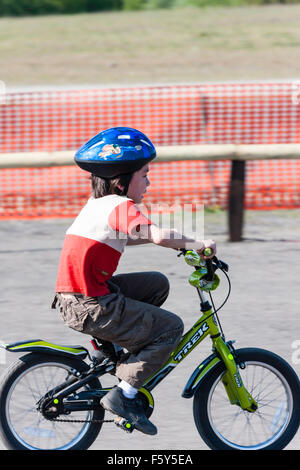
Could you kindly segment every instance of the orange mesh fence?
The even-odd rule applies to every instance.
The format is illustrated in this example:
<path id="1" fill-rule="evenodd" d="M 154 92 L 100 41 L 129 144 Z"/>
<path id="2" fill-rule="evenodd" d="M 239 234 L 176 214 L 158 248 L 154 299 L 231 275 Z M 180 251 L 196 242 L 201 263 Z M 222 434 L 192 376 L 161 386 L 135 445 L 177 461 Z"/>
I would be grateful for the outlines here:
<path id="1" fill-rule="evenodd" d="M 0 219 L 49 217 L 75 217 L 89 196 L 90 192 L 90 181 L 86 173 L 74 166 L 59 167 L 12 169 L 1 169 L 1 196 Z M 152 163 L 149 175 L 151 183 L 143 203 L 155 205 L 154 211 L 165 210 L 175 204 L 203 204 L 207 206 L 215 204 L 223 208 L 227 209 L 228 191 L 231 165 L 231 161 L 213 162 L 213 174 L 209 167 L 209 163 L 201 161 L 181 161 L 179 162 L 168 162 Z M 299 161 L 294 160 L 282 161 L 273 160 L 265 161 L 247 161 L 246 172 L 246 186 L 245 209 L 276 209 L 300 207 L 300 193 L 299 189 L 300 173 Z"/>
<path id="2" fill-rule="evenodd" d="M 137 128 L 146 133 L 156 145 L 233 144 L 257 144 L 300 143 L 300 110 L 295 83 L 206 84 L 192 85 L 114 88 L 7 93 L 0 105 L 0 158 L 2 153 L 75 150 L 92 136 L 104 129 L 115 126 L 128 126 Z M 0 174 L 0 218 L 45 217 L 75 217 L 90 193 L 88 174 L 73 166 L 64 167 L 1 169 Z M 208 205 L 217 204 L 226 209 L 231 166 L 229 161 L 153 162 L 151 166 L 151 185 L 144 203 L 167 204 L 198 203 Z M 299 183 L 300 179 L 300 160 L 259 160 L 246 162 L 246 194 L 245 207 L 256 209 L 291 208 L 300 207 Z"/>

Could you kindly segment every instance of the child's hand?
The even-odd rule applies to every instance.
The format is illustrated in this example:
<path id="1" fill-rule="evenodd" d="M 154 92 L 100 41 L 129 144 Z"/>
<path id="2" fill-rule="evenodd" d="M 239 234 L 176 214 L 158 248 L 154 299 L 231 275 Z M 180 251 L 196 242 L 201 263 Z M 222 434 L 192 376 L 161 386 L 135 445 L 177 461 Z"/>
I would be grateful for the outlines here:
<path id="1" fill-rule="evenodd" d="M 197 250 L 198 253 L 205 259 L 209 259 L 215 256 L 217 250 L 216 249 L 216 244 L 214 240 L 203 240 L 204 246 L 201 250 Z M 203 253 L 206 248 L 210 248 L 212 250 L 212 254 L 209 256 L 204 256 Z"/>

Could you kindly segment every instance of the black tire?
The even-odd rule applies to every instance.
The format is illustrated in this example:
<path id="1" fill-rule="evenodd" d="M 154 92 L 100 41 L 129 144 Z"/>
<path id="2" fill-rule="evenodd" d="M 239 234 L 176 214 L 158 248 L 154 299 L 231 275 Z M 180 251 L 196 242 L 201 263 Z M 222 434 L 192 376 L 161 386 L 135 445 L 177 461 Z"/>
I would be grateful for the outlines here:
<path id="1" fill-rule="evenodd" d="M 58 449 L 69 450 L 85 450 L 89 448 L 100 432 L 102 423 L 73 423 L 55 422 L 45 419 L 37 409 L 37 402 L 47 391 L 60 383 L 55 383 L 54 372 L 60 377 L 65 377 L 71 369 L 81 371 L 85 370 L 89 367 L 85 362 L 77 358 L 39 354 L 29 354 L 22 357 L 11 366 L 1 380 L 0 389 L 0 434 L 3 442 L 7 449 L 18 450 L 54 450 Z M 96 411 L 84 412 L 85 417 L 89 412 L 89 419 L 104 420 L 104 410 L 100 406 Z M 86 385 L 91 388 L 102 388 L 98 379 L 94 379 Z M 77 411 L 69 415 L 60 417 L 68 419 L 80 418 Z M 57 438 L 65 442 L 61 445 L 55 444 Z M 68 441 L 70 434 L 76 435 Z M 24 392 L 27 386 L 29 392 Z M 19 417 L 14 415 L 21 412 Z M 77 427 L 79 431 L 76 437 Z M 20 401 L 18 396 L 23 397 Z"/>
<path id="2" fill-rule="evenodd" d="M 209 448 L 215 450 L 282 450 L 293 439 L 299 427 L 300 413 L 300 390 L 299 379 L 289 364 L 279 356 L 266 350 L 254 348 L 244 348 L 237 351 L 239 358 L 245 363 L 246 368 L 240 372 L 245 386 L 258 403 L 258 409 L 254 414 L 244 411 L 236 405 L 231 405 L 221 381 L 225 368 L 223 363 L 218 364 L 208 375 L 203 384 L 199 387 L 194 396 L 193 409 L 195 424 L 200 435 Z M 264 413 L 270 404 L 272 419 Z M 246 425 L 250 427 L 250 431 L 248 435 L 245 430 Z M 235 420 L 229 421 L 229 414 L 233 415 Z M 260 378 L 261 384 L 259 389 L 257 382 Z M 261 376 L 252 373 L 260 371 Z M 268 426 L 264 419 L 269 420 Z M 249 443 L 245 443 L 247 437 Z"/>

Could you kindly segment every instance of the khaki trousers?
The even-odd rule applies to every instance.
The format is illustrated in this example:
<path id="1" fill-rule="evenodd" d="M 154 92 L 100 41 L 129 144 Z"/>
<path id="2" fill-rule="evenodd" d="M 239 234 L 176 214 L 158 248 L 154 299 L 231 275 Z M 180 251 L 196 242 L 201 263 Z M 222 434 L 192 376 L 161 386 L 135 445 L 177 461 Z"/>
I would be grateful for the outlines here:
<path id="1" fill-rule="evenodd" d="M 131 353 L 125 361 L 117 365 L 116 372 L 117 377 L 124 380 L 136 388 L 140 388 L 148 377 L 154 374 L 166 361 L 171 353 L 180 341 L 183 331 L 183 322 L 178 316 L 160 307 L 167 298 L 169 291 L 169 283 L 167 278 L 159 272 L 139 272 L 113 276 L 107 283 L 112 294 L 98 297 L 90 297 L 82 295 L 70 295 L 66 297 L 58 294 L 58 301 L 63 319 L 68 326 L 78 331 L 116 344 L 127 349 Z"/>

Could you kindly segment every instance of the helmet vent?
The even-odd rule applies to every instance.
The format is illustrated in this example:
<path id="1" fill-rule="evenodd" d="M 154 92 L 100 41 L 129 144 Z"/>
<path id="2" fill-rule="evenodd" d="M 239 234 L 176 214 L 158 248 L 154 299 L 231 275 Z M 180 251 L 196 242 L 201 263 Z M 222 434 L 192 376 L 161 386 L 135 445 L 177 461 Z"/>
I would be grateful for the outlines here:
<path id="1" fill-rule="evenodd" d="M 99 142 L 97 142 L 89 148 L 91 149 L 89 150 L 93 149 L 93 148 L 98 146 L 102 144 L 103 142 L 104 144 L 104 140 L 103 140 Z"/>
<path id="2" fill-rule="evenodd" d="M 144 143 L 150 147 L 152 146 L 146 141 L 142 139 L 139 140 Z"/>

